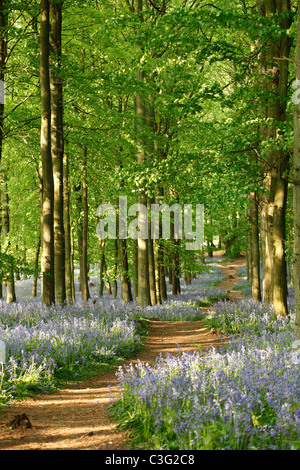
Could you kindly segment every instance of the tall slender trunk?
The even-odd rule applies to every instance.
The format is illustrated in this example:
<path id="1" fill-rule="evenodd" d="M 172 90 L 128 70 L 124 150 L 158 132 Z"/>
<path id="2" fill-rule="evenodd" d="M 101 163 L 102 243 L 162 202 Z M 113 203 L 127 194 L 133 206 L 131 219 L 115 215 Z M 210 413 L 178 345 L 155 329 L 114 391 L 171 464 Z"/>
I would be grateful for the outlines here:
<path id="1" fill-rule="evenodd" d="M 34 271 L 33 285 L 32 290 L 32 297 L 36 297 L 37 295 L 37 283 L 38 279 L 39 263 L 39 257 L 41 246 L 41 241 L 40 236 L 36 246 L 35 260 Z"/>
<path id="2" fill-rule="evenodd" d="M 40 77 L 41 99 L 41 156 L 42 178 L 42 216 L 41 214 L 42 224 L 41 234 L 42 240 L 42 281 L 43 285 L 42 292 L 42 300 L 45 305 L 49 306 L 55 302 L 54 283 L 54 244 L 53 221 L 53 203 L 54 199 L 53 174 L 51 152 L 51 106 L 50 91 L 49 58 L 50 49 L 49 40 L 49 0 L 41 0 L 40 47 Z"/>
<path id="3" fill-rule="evenodd" d="M 7 185 L 4 179 L 4 186 L 2 192 L 2 230 L 4 242 L 6 246 L 6 251 L 9 251 L 10 247 L 10 242 L 8 238 L 9 233 L 10 229 L 10 223 L 9 202 L 9 198 L 7 192 Z M 14 270 L 13 263 L 9 262 L 7 266 L 5 275 L 6 285 L 6 299 L 7 305 L 16 301 L 15 287 L 14 274 Z"/>
<path id="4" fill-rule="evenodd" d="M 87 150 L 85 146 L 83 149 L 82 174 L 82 191 L 83 213 L 82 240 L 82 264 L 81 287 L 81 292 L 83 300 L 87 301 L 90 297 L 88 283 L 88 205 L 87 182 Z"/>
<path id="5" fill-rule="evenodd" d="M 7 44 L 6 37 L 7 33 L 8 15 L 9 9 L 5 0 L 0 0 L 0 79 L 2 83 L 1 87 L 0 106 L 0 164 L 2 159 L 4 127 L 4 84 L 7 55 Z M 4 242 L 9 230 L 9 224 L 8 199 L 5 182 L 4 180 L 4 186 L 2 194 L 3 201 L 2 202 L 2 215 L 3 223 L 1 226 L 1 231 L 4 237 Z M 8 267 L 7 288 L 7 304 L 11 301 L 15 301 L 13 268 Z M 1 268 L 0 277 L 0 291 L 1 299 L 3 294 L 2 289 L 2 270 Z M 1 250 L 1 243 L 0 248 Z"/>
<path id="6" fill-rule="evenodd" d="M 99 238 L 100 257 L 100 261 L 99 266 L 100 264 L 99 281 L 99 296 L 101 297 L 103 296 L 104 286 L 104 285 L 105 257 L 104 251 L 105 241 L 100 239 Z"/>
<path id="7" fill-rule="evenodd" d="M 166 280 L 165 276 L 166 274 L 166 270 L 164 260 L 164 248 L 162 244 L 160 244 L 160 258 L 161 262 L 160 267 L 160 286 L 161 300 L 163 301 L 167 300 L 167 293 Z"/>
<path id="8" fill-rule="evenodd" d="M 181 290 L 180 283 L 180 269 L 179 252 L 178 250 L 180 241 L 176 239 L 174 241 L 174 249 L 175 247 L 173 258 L 173 263 L 174 269 L 173 267 L 172 291 L 172 295 L 176 295 L 180 294 Z"/>
<path id="9" fill-rule="evenodd" d="M 267 303 L 272 303 L 273 299 L 273 259 L 272 252 L 273 208 L 271 185 L 272 183 L 271 178 L 272 160 L 269 154 L 267 155 L 262 168 L 264 175 L 263 183 L 264 189 L 260 196 L 260 224 L 262 273 L 263 273 L 262 292 L 263 301 Z M 266 128 L 265 123 L 270 116 L 271 107 L 269 105 L 269 97 L 272 89 L 271 82 L 266 81 L 268 66 L 268 58 L 269 54 L 263 49 L 259 55 L 260 87 L 267 90 L 267 96 L 264 100 L 260 100 L 259 107 L 260 116 L 262 121 L 259 127 L 260 137 L 263 142 L 271 138 L 270 127 Z M 272 10 L 270 5 L 266 6 L 266 0 L 258 0 L 258 15 L 265 17 Z"/>
<path id="10" fill-rule="evenodd" d="M 75 284 L 74 265 L 74 233 L 72 227 L 71 228 L 71 268 L 72 286 L 72 299 L 75 300 Z"/>
<path id="11" fill-rule="evenodd" d="M 295 101 L 294 116 L 294 156 L 293 160 L 294 164 L 293 187 L 294 230 L 293 267 L 293 280 L 295 291 L 295 325 L 298 338 L 300 338 L 300 102 Z M 298 15 L 297 38 L 295 60 L 296 79 L 300 85 L 300 0 L 298 0 Z M 297 88 L 299 91 L 299 84 Z"/>
<path id="12" fill-rule="evenodd" d="M 9 9 L 8 8 L 6 0 L 0 0 L 0 79 L 4 85 L 6 63 L 7 57 L 7 44 L 6 37 L 7 33 L 8 13 Z M 4 108 L 4 96 L 1 96 L 0 103 L 0 163 L 2 159 L 3 138 L 3 134 L 4 134 L 3 130 Z M 3 89 L 4 92 L 4 86 Z"/>
<path id="13" fill-rule="evenodd" d="M 149 282 L 149 271 L 148 248 L 148 240 L 138 236 L 138 306 L 147 306 L 151 305 L 150 293 Z M 146 197 L 143 193 L 139 197 L 139 203 L 146 206 Z"/>
<path id="14" fill-rule="evenodd" d="M 161 276 L 162 272 L 161 267 L 161 263 L 160 254 L 161 256 L 160 249 L 160 240 L 154 240 L 153 242 L 154 254 L 154 261 L 155 281 L 156 299 L 157 305 L 161 305 L 162 301 L 161 288 Z"/>
<path id="15" fill-rule="evenodd" d="M 269 207 L 270 201 L 269 199 L 269 205 L 266 199 L 266 195 L 262 196 L 260 213 L 261 217 L 260 230 L 261 235 L 262 255 L 262 266 L 263 278 L 262 285 L 263 291 L 262 293 L 263 301 L 267 303 L 272 303 L 273 299 L 273 258 L 272 253 L 273 249 L 272 244 L 272 234 L 273 226 L 271 214 L 272 210 L 272 206 Z M 270 211 L 268 215 L 268 206 Z M 265 184 L 265 189 L 267 186 Z"/>
<path id="16" fill-rule="evenodd" d="M 261 137 L 272 144 L 268 150 L 267 148 L 264 168 L 265 176 L 265 190 L 261 216 L 264 229 L 264 292 L 264 300 L 271 300 L 276 314 L 284 316 L 288 315 L 287 300 L 287 274 L 285 254 L 285 221 L 287 190 L 287 173 L 289 162 L 289 155 L 282 147 L 283 136 L 284 132 L 283 124 L 286 120 L 286 110 L 288 83 L 288 61 L 292 40 L 286 35 L 282 34 L 281 38 L 276 40 L 272 38 L 264 58 L 266 75 L 261 79 L 265 81 L 265 88 L 268 95 L 266 102 L 266 110 L 265 114 L 269 121 L 266 134 Z M 271 19 L 276 15 L 282 15 L 281 26 L 282 30 L 288 30 L 291 25 L 291 8 L 289 0 L 277 0 L 273 1 L 258 2 L 259 14 Z M 273 146 L 276 141 L 277 147 Z M 271 286 L 266 285 L 267 281 Z M 271 295 L 267 290 L 271 291 Z"/>
<path id="17" fill-rule="evenodd" d="M 3 270 L 1 265 L 0 267 L 0 299 L 4 298 L 3 297 Z M 0 252 L 1 254 L 2 246 L 2 224 L 0 221 Z M 0 213 L 2 213 L 2 209 L 1 198 L 0 196 Z M 0 195 L 1 197 L 1 193 Z"/>
<path id="18" fill-rule="evenodd" d="M 73 270 L 72 247 L 72 236 L 71 232 L 70 209 L 70 195 L 69 172 L 69 157 L 67 151 L 64 151 L 63 164 L 63 201 L 64 221 L 65 255 L 65 279 L 66 297 L 67 303 L 71 303 L 75 300 L 74 277 Z"/>
<path id="19" fill-rule="evenodd" d="M 137 244 L 138 248 L 138 306 L 147 306 L 151 305 L 149 282 L 148 246 L 148 240 L 139 236 Z M 141 137 L 145 123 L 146 115 L 144 101 L 140 94 L 137 94 L 135 98 L 136 123 L 137 143 L 138 150 L 137 151 L 137 160 L 139 164 L 143 164 L 145 160 L 145 154 L 143 138 Z M 139 16 L 141 22 L 143 22 L 143 0 L 135 0 L 135 8 L 136 12 Z M 147 200 L 144 188 L 141 188 L 139 194 L 138 203 L 146 206 Z M 136 74 L 137 81 L 142 84 L 143 80 L 143 72 L 139 69 Z M 140 49 L 141 55 L 143 51 L 139 43 L 136 48 Z"/>
<path id="20" fill-rule="evenodd" d="M 121 294 L 123 302 L 126 303 L 131 302 L 133 299 L 131 289 L 131 284 L 129 276 L 129 269 L 127 251 L 127 243 L 125 239 L 119 239 L 119 257 L 121 269 Z"/>
<path id="21" fill-rule="evenodd" d="M 173 266 L 172 273 L 172 295 L 176 295 L 180 294 L 181 290 L 180 285 L 180 261 L 179 252 L 180 240 L 176 238 L 176 234 L 174 232 L 174 220 L 171 220 L 171 238 L 173 242 L 173 246 L 172 265 Z"/>
<path id="22" fill-rule="evenodd" d="M 279 150 L 274 152 L 275 161 L 273 178 L 275 179 L 274 190 L 274 216 L 273 245 L 274 267 L 273 304 L 276 315 L 288 316 L 287 294 L 288 296 L 287 279 L 287 268 L 285 252 L 286 232 L 286 209 L 288 185 L 289 157 L 289 153 L 280 146 Z M 279 98 L 277 101 L 277 122 L 285 123 L 287 118 L 286 109 L 287 105 L 289 70 L 289 65 L 286 59 L 290 56 L 290 52 L 292 41 L 287 35 L 280 40 L 280 57 L 284 57 L 284 60 L 280 60 L 278 65 L 279 73 L 278 92 Z M 290 27 L 292 23 L 291 14 L 291 6 L 289 0 L 278 0 L 278 14 L 284 15 L 280 26 L 287 31 Z M 277 134 L 279 144 L 284 135 L 284 130 L 279 127 Z"/>
<path id="23" fill-rule="evenodd" d="M 61 51 L 62 43 L 61 39 L 62 19 L 62 3 L 50 1 L 51 28 L 50 41 L 52 56 L 52 66 L 50 72 L 51 100 L 51 146 L 54 184 L 54 204 L 53 208 L 54 214 L 54 262 L 55 294 L 55 302 L 62 305 L 66 299 L 65 274 L 65 235 L 64 231 L 63 184 L 63 167 L 64 149 L 63 126 L 63 85 L 60 77 L 61 61 Z"/>
<path id="24" fill-rule="evenodd" d="M 156 291 L 155 272 L 155 268 L 154 247 L 153 240 L 151 236 L 151 201 L 149 197 L 147 198 L 148 220 L 148 255 L 149 277 L 149 284 L 151 304 L 152 306 L 156 305 L 157 301 Z"/>
<path id="25" fill-rule="evenodd" d="M 82 264 L 82 249 L 83 227 L 82 214 L 83 210 L 82 201 L 82 184 L 79 183 L 74 186 L 74 191 L 76 203 L 77 215 L 76 227 L 77 229 L 77 246 L 78 250 L 79 272 L 79 291 L 82 292 L 82 275 L 83 271 Z"/>
<path id="26" fill-rule="evenodd" d="M 138 242 L 137 240 L 133 240 L 133 297 L 136 299 L 138 296 Z"/>
<path id="27" fill-rule="evenodd" d="M 253 192 L 250 196 L 251 200 L 250 219 L 251 217 L 251 235 L 252 257 L 252 295 L 253 299 L 257 301 L 261 301 L 260 275 L 260 261 L 259 238 L 258 215 L 258 208 L 257 193 Z"/>
<path id="28" fill-rule="evenodd" d="M 113 290 L 112 295 L 114 299 L 117 297 L 118 287 L 117 280 L 118 262 L 118 251 L 119 253 L 118 246 L 118 239 L 114 240 L 114 260 L 113 279 Z"/>

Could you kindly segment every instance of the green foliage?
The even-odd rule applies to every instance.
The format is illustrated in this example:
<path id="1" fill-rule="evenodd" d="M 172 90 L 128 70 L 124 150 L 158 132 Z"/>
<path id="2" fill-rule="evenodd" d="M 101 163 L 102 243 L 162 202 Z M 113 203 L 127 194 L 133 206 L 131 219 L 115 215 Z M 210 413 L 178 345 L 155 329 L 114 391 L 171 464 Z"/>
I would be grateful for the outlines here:
<path id="1" fill-rule="evenodd" d="M 55 67 L 63 82 L 64 106 L 65 152 L 69 154 L 71 223 L 75 241 L 75 260 L 78 262 L 77 221 L 82 212 L 75 187 L 80 185 L 82 170 L 82 147 L 87 146 L 87 172 L 89 211 L 89 263 L 99 263 L 99 247 L 96 232 L 96 209 L 100 203 L 114 203 L 119 195 L 126 195 L 130 204 L 136 202 L 140 188 L 151 198 L 157 196 L 157 187 L 163 188 L 165 202 L 205 203 L 205 239 L 216 239 L 220 234 L 228 256 L 235 257 L 246 248 L 248 224 L 246 217 L 249 193 L 253 190 L 262 191 L 261 164 L 268 149 L 281 145 L 289 153 L 292 148 L 292 109 L 289 104 L 287 121 L 281 124 L 285 137 L 259 143 L 259 126 L 268 124 L 260 117 L 259 106 L 267 93 L 259 87 L 257 62 L 261 49 L 257 39 L 264 44 L 285 34 L 292 38 L 295 34 L 295 24 L 285 33 L 281 25 L 282 15 L 266 18 L 258 16 L 256 0 L 243 2 L 216 0 L 210 3 L 169 1 L 162 12 L 145 2 L 142 17 L 129 7 L 130 2 L 91 1 L 63 1 L 63 34 L 62 68 Z M 7 70 L 5 76 L 6 94 L 3 150 L 1 171 L 7 177 L 11 220 L 10 244 L 25 255 L 29 265 L 33 266 L 40 221 L 39 179 L 40 125 L 39 56 L 39 6 L 37 2 L 15 2 L 9 13 Z M 143 99 L 146 108 L 154 110 L 154 128 L 149 127 L 148 121 L 138 118 L 135 111 L 135 100 L 137 95 Z M 291 260 L 292 242 L 292 201 L 289 197 L 287 225 L 287 255 Z M 114 273 L 113 243 L 106 243 L 106 253 L 109 272 Z M 180 253 L 184 266 L 195 269 L 193 259 L 184 249 Z M 138 163 L 136 155 L 140 148 L 146 153 L 144 163 Z M 238 213 L 238 225 L 234 225 L 232 215 Z M 137 79 L 137 71 L 142 72 L 142 80 Z M 15 260 L 21 267 L 24 262 Z M 294 73 L 291 66 L 291 79 Z"/>

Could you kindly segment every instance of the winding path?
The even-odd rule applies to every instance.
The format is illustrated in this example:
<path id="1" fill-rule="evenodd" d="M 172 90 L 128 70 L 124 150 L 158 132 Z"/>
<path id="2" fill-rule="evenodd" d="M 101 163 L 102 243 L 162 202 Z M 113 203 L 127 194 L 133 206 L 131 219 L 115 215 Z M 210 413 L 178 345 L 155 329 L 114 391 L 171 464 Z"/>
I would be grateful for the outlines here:
<path id="1" fill-rule="evenodd" d="M 112 422 L 109 415 L 108 408 L 110 397 L 116 397 L 119 391 L 114 369 L 109 372 L 48 395 L 39 395 L 21 402 L 16 402 L 10 407 L 5 408 L 0 414 L 0 426 L 8 422 L 17 415 L 24 413 L 30 418 L 33 428 L 9 430 L 2 427 L 0 431 L 0 450 L 125 450 L 130 449 L 130 439 L 128 435 L 117 428 L 116 423 Z M 209 331 L 205 326 L 205 321 L 187 322 L 173 322 L 151 321 L 150 327 L 145 346 L 136 358 L 125 363 L 133 363 L 137 361 L 153 363 L 159 354 L 178 353 L 178 345 L 181 351 L 189 351 L 198 349 L 200 344 L 204 349 L 219 345 L 221 341 L 217 332 Z M 227 278 L 218 286 L 227 291 L 230 298 L 235 299 L 241 296 L 240 292 L 231 290 L 239 279 L 236 275 L 236 270 L 244 264 L 244 258 L 235 261 L 224 263 L 222 269 Z"/>

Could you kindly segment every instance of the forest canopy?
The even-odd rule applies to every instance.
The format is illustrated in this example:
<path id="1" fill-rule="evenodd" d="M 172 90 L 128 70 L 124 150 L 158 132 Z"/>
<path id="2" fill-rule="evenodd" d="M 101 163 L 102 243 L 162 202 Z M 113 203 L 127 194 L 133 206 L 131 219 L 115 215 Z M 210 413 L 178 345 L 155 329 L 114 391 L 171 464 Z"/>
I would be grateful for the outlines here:
<path id="1" fill-rule="evenodd" d="M 0 0 L 0 79 L 5 85 L 5 97 L 0 105 L 1 209 L 1 291 L 4 284 L 8 303 L 17 301 L 13 282 L 21 276 L 34 276 L 33 296 L 37 295 L 36 283 L 41 280 L 44 305 L 71 303 L 74 299 L 75 272 L 78 266 L 82 300 L 89 300 L 89 268 L 98 265 L 101 297 L 104 287 L 116 297 L 119 277 L 122 299 L 126 304 L 136 298 L 140 306 L 161 304 L 166 298 L 166 276 L 172 284 L 173 295 L 180 293 L 180 278 L 183 273 L 186 283 L 201 266 L 197 261 L 221 248 L 230 258 L 246 253 L 248 274 L 254 299 L 273 303 L 276 315 L 288 316 L 287 283 L 292 281 L 299 304 L 299 260 L 297 179 L 298 171 L 297 157 L 298 70 L 297 42 L 298 8 L 296 1 L 232 0 L 134 0 L 104 1 L 32 0 L 18 1 Z M 97 237 L 98 207 L 107 203 L 118 210 L 118 200 L 125 196 L 129 206 L 139 203 L 150 210 L 152 204 L 204 206 L 204 246 L 199 250 L 186 251 L 184 237 L 178 237 L 171 217 L 170 238 L 124 238 L 117 235 L 114 239 Z M 300 324 L 298 312 L 295 324 Z"/>

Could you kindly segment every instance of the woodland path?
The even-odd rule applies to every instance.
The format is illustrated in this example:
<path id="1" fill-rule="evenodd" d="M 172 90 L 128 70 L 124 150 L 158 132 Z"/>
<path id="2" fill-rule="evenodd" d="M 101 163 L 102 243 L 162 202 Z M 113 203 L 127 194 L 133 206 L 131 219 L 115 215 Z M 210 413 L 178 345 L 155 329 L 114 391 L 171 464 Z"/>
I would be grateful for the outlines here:
<path id="1" fill-rule="evenodd" d="M 119 392 L 115 369 L 80 383 L 75 383 L 67 388 L 48 395 L 39 395 L 34 398 L 15 403 L 1 411 L 0 415 L 0 450 L 130 450 L 130 438 L 127 433 L 119 430 L 109 415 L 108 406 L 110 402 L 110 397 L 116 397 Z M 177 354 L 179 345 L 181 351 L 190 351 L 198 349 L 200 344 L 203 349 L 221 344 L 220 336 L 214 331 L 209 331 L 205 326 L 205 320 L 192 322 L 173 322 L 151 321 L 148 335 L 143 349 L 135 359 L 128 360 L 125 364 L 133 363 L 137 361 L 153 363 L 158 355 L 168 353 Z M 234 261 L 223 263 L 222 269 L 227 278 L 218 286 L 226 291 L 231 299 L 238 299 L 242 294 L 238 291 L 231 291 L 240 278 L 236 274 L 237 269 L 245 264 L 244 258 L 240 258 Z M 28 416 L 32 424 L 32 429 L 13 429 L 1 428 L 3 424 L 10 422 L 15 416 L 24 413 Z"/>

